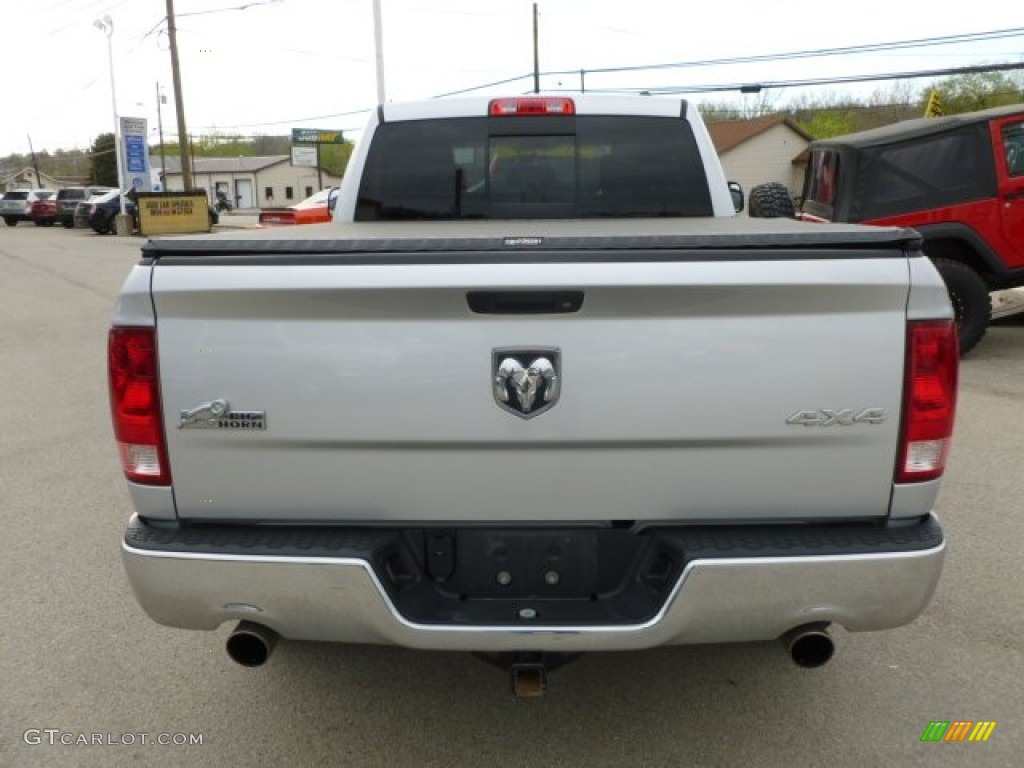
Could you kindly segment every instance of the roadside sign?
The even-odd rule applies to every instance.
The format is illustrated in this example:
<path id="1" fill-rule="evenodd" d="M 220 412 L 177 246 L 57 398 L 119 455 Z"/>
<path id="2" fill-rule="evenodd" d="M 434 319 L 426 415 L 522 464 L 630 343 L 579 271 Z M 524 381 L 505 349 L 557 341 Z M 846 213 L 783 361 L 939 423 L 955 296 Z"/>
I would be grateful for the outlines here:
<path id="1" fill-rule="evenodd" d="M 144 235 L 209 232 L 211 228 L 208 198 L 201 189 L 186 193 L 153 193 L 143 192 L 136 196 L 139 214 L 140 232 Z"/>
<path id="2" fill-rule="evenodd" d="M 299 128 L 292 128 L 292 144 L 339 144 L 344 143 L 342 131 L 338 130 L 330 130 Z"/>
<path id="3" fill-rule="evenodd" d="M 313 168 L 317 167 L 317 149 L 314 147 L 298 146 L 291 146 L 291 165 L 297 167 L 308 167 Z"/>
<path id="4" fill-rule="evenodd" d="M 127 135 L 124 137 L 125 149 L 125 165 L 126 171 L 130 174 L 143 174 L 147 172 L 146 163 L 146 145 L 144 136 L 136 135 Z"/>
<path id="5" fill-rule="evenodd" d="M 149 154 L 147 139 L 147 123 L 146 118 L 120 117 L 120 130 L 124 161 L 124 170 L 125 178 L 120 180 L 120 187 L 130 186 L 138 191 L 147 191 L 151 190 Z"/>

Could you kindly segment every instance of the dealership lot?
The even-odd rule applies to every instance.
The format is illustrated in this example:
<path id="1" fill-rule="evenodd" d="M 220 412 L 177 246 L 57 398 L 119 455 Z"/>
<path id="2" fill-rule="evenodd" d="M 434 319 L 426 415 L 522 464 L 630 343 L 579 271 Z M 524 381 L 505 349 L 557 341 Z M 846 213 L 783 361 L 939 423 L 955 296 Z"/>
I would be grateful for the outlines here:
<path id="1" fill-rule="evenodd" d="M 19 226 L 0 233 L 0 766 L 232 765 L 746 765 L 1019 765 L 1024 741 L 1024 567 L 1024 320 L 996 324 L 963 364 L 960 409 L 954 451 L 938 506 L 950 542 L 945 571 L 933 604 L 914 625 L 887 633 L 853 635 L 837 630 L 837 659 L 819 671 L 797 670 L 777 644 L 671 648 L 643 653 L 590 655 L 554 673 L 545 699 L 514 700 L 503 673 L 465 655 L 419 653 L 395 649 L 284 643 L 265 667 L 248 671 L 229 662 L 222 649 L 228 629 L 194 634 L 156 626 L 136 607 L 121 570 L 117 544 L 130 510 L 112 440 L 106 402 L 105 346 L 108 319 L 121 282 L 138 256 L 141 239 L 97 236 L 87 231 Z M 998 723 L 987 743 L 920 743 L 921 734 L 933 720 L 986 720 Z"/>

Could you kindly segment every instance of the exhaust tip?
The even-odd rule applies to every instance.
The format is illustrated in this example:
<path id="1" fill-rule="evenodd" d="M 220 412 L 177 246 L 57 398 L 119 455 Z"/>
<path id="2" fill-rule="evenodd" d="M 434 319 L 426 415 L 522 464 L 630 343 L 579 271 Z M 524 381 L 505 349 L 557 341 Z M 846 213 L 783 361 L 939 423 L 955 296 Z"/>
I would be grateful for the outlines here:
<path id="1" fill-rule="evenodd" d="M 277 633 L 267 627 L 249 622 L 241 622 L 229 636 L 226 642 L 226 652 L 233 661 L 245 667 L 255 667 L 262 666 L 268 659 L 276 644 L 278 637 Z"/>
<path id="2" fill-rule="evenodd" d="M 827 629 L 827 623 L 796 628 L 782 638 L 794 663 L 803 668 L 809 669 L 821 667 L 830 661 L 834 655 L 835 647 L 834 641 Z"/>

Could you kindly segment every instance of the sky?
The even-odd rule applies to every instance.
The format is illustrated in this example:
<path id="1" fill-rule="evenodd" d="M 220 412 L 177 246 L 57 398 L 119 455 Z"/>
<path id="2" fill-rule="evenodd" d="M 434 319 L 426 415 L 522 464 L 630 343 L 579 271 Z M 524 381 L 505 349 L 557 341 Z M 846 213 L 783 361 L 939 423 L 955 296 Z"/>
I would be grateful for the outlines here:
<path id="1" fill-rule="evenodd" d="M 721 4 L 680 0 L 538 0 L 539 70 L 565 72 L 540 78 L 542 90 L 579 89 L 582 69 L 585 89 L 650 90 L 907 72 L 995 63 L 1024 62 L 1024 6 L 1004 0 L 983 0 L 942 6 L 956 12 L 932 10 L 921 0 L 863 0 L 855 4 L 812 4 L 804 0 L 736 0 Z M 340 130 L 357 139 L 368 110 L 378 102 L 372 0 L 175 0 L 184 109 L 190 134 L 288 134 L 293 126 Z M 161 109 L 165 136 L 171 141 L 177 132 L 166 22 L 166 0 L 0 0 L 0 51 L 4 62 L 3 97 L 0 101 L 0 157 L 29 151 L 29 135 L 36 151 L 89 147 L 95 136 L 114 127 L 107 39 L 93 22 L 107 15 L 114 21 L 111 42 L 118 114 L 148 118 L 152 142 L 157 141 L 157 83 L 167 99 Z M 533 89 L 533 1 L 525 0 L 381 0 L 385 96 L 388 101 L 424 99 L 503 80 L 522 78 L 473 93 L 512 96 Z M 1016 30 L 1002 39 L 790 60 L 678 67 L 610 74 L 590 70 L 761 56 L 996 31 Z M 863 85 L 788 87 L 753 96 L 731 91 L 687 98 L 740 105 L 759 98 L 781 107 L 802 94 L 867 96 L 893 88 L 892 82 Z M 914 91 L 929 81 L 913 80 Z"/>

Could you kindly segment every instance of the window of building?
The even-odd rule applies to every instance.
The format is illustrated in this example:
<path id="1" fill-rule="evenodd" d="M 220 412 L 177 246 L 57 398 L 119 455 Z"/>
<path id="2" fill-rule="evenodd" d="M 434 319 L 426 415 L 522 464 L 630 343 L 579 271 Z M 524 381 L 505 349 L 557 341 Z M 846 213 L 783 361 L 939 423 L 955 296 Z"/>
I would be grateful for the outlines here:
<path id="1" fill-rule="evenodd" d="M 311 197 L 313 194 L 313 187 L 311 186 L 306 186 L 305 191 L 305 197 Z"/>
<path id="2" fill-rule="evenodd" d="M 269 201 L 269 200 L 273 200 L 273 187 L 267 186 L 269 187 L 265 187 L 265 199 Z"/>
<path id="3" fill-rule="evenodd" d="M 294 197 L 293 188 L 290 186 L 285 186 L 285 196 L 287 200 L 291 200 L 295 198 Z"/>

